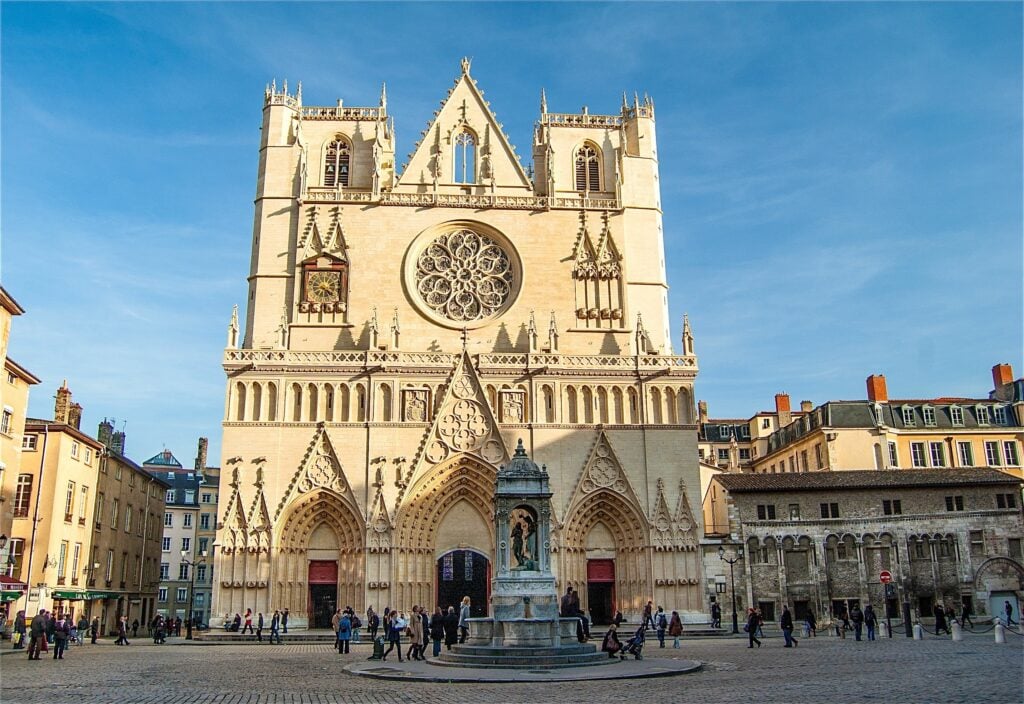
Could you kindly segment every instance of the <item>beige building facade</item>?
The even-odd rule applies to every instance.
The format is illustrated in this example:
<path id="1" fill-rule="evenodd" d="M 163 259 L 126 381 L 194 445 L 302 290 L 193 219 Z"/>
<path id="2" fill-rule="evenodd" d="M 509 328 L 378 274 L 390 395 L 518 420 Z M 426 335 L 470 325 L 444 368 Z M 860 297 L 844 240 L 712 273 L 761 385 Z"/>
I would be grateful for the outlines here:
<path id="1" fill-rule="evenodd" d="M 550 113 L 543 95 L 534 137 L 532 176 L 523 167 L 465 62 L 451 89 L 403 167 L 395 167 L 395 129 L 384 92 L 374 107 L 305 107 L 301 94 L 272 86 L 266 92 L 245 330 L 233 318 L 223 365 L 227 373 L 213 614 L 289 608 L 295 627 L 321 625 L 332 609 L 447 604 L 470 594 L 477 614 L 486 613 L 493 546 L 492 512 L 496 472 L 518 439 L 551 476 L 554 567 L 561 587 L 576 586 L 585 609 L 599 622 L 619 611 L 636 616 L 649 598 L 693 616 L 703 611 L 698 539 L 700 486 L 692 389 L 698 367 L 688 324 L 684 323 L 681 354 L 673 354 L 669 325 L 653 100 L 637 98 L 614 114 Z"/>

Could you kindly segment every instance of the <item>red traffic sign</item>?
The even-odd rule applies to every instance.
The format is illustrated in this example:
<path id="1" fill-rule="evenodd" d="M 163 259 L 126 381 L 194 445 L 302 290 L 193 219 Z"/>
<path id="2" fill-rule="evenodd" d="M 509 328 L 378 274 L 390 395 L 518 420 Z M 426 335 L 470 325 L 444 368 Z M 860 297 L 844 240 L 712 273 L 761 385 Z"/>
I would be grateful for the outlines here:
<path id="1" fill-rule="evenodd" d="M 887 570 L 882 570 L 879 575 L 880 582 L 883 584 L 889 584 L 892 580 L 892 576 L 891 572 Z"/>

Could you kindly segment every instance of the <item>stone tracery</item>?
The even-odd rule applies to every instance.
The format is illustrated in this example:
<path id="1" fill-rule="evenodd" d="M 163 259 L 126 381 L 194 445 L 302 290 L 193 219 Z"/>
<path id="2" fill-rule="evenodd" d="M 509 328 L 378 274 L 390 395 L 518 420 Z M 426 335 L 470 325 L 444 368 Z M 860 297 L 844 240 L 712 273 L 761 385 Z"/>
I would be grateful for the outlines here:
<path id="1" fill-rule="evenodd" d="M 493 239 L 467 228 L 436 236 L 417 258 L 414 276 L 416 289 L 422 300 L 432 311 L 453 322 L 468 322 L 482 319 L 498 314 L 513 295 L 514 273 L 509 254 Z"/>

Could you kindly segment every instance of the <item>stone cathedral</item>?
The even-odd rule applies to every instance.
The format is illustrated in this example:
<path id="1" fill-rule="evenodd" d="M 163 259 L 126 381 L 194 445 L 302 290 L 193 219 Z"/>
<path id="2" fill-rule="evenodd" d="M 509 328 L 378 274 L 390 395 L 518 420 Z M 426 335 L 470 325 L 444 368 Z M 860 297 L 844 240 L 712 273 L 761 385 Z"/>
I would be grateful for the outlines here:
<path id="1" fill-rule="evenodd" d="M 464 60 L 457 78 L 404 163 L 396 165 L 394 124 L 384 90 L 373 107 L 304 106 L 301 88 L 270 86 L 265 93 L 245 327 L 234 313 L 223 362 L 227 377 L 213 614 L 290 608 L 292 628 L 325 626 L 335 608 L 446 606 L 470 595 L 475 616 L 486 614 L 495 544 L 493 518 L 496 475 L 521 439 L 532 460 L 546 466 L 553 492 L 549 545 L 560 592 L 573 585 L 595 623 L 607 622 L 617 610 L 635 621 L 648 599 L 693 618 L 706 611 L 701 583 L 699 485 L 693 393 L 697 365 L 690 328 L 684 319 L 679 355 L 673 353 L 668 313 L 654 102 L 634 97 L 613 114 L 549 112 L 543 91 L 532 144 L 532 168 L 526 170 Z"/>

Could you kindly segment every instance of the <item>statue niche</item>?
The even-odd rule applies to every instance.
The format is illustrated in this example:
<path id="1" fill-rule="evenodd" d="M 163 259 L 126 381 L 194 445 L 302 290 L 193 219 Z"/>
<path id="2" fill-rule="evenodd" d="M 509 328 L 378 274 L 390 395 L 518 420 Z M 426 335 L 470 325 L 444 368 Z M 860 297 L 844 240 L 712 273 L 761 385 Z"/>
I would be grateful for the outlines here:
<path id="1" fill-rule="evenodd" d="M 538 542 L 537 538 L 538 524 L 536 512 L 530 507 L 525 505 L 519 505 L 510 512 L 510 533 L 513 564 L 510 571 L 535 571 L 539 569 L 539 555 L 537 551 Z"/>

